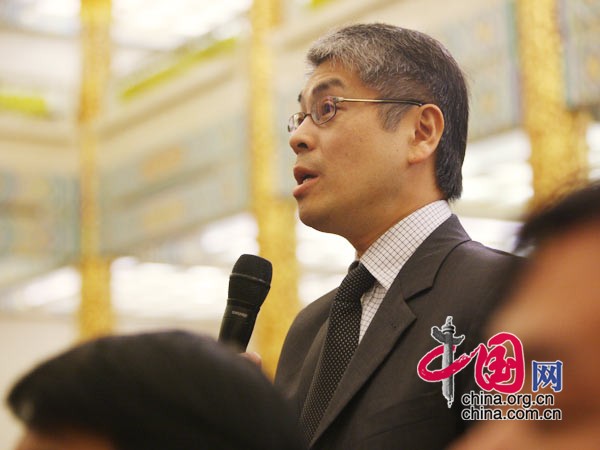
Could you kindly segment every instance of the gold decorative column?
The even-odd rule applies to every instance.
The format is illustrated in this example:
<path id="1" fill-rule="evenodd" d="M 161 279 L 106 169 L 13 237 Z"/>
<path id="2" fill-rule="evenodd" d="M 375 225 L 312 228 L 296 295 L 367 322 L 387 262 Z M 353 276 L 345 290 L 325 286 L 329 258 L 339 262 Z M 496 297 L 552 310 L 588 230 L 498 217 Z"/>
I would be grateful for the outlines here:
<path id="1" fill-rule="evenodd" d="M 99 114 L 108 77 L 110 64 L 110 37 L 109 32 L 111 13 L 111 0 L 81 0 L 80 15 L 81 19 L 82 73 L 79 119 L 80 173 L 80 251 L 81 301 L 79 313 L 79 322 L 80 338 L 86 339 L 111 332 L 113 325 L 113 316 L 110 299 L 110 261 L 101 255 L 100 242 L 100 217 L 98 193 L 99 182 L 97 153 L 98 149 L 98 138 L 95 126 L 95 120 Z"/>
<path id="2" fill-rule="evenodd" d="M 271 289 L 258 317 L 255 333 L 257 348 L 263 359 L 263 368 L 268 375 L 273 376 L 286 333 L 299 307 L 297 290 L 298 268 L 296 260 L 295 211 L 295 204 L 290 194 L 289 198 L 281 198 L 278 191 L 277 162 L 277 152 L 275 134 L 275 126 L 284 126 L 285 120 L 274 116 L 274 99 L 273 64 L 268 40 L 270 31 L 277 21 L 279 14 L 279 0 L 254 0 L 251 10 L 252 35 L 250 45 L 250 116 L 252 208 L 258 224 L 258 241 L 261 255 L 273 263 L 273 277 Z"/>
<path id="3" fill-rule="evenodd" d="M 524 126 L 530 138 L 531 150 L 530 164 L 532 168 L 534 197 L 530 206 L 535 208 L 553 196 L 570 189 L 588 177 L 587 148 L 585 133 L 589 119 L 585 113 L 569 110 L 566 104 L 566 89 L 564 75 L 564 58 L 561 37 L 559 30 L 557 0 L 517 0 L 516 5 L 518 25 L 520 62 L 523 93 Z"/>

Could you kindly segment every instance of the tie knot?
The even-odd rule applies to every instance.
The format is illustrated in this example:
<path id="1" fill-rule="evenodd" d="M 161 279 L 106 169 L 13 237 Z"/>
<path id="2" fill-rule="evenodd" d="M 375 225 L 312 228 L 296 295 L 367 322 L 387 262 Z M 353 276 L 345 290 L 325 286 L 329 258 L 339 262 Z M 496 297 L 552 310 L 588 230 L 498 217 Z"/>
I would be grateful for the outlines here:
<path id="1" fill-rule="evenodd" d="M 373 286 L 375 279 L 365 266 L 361 263 L 356 262 L 351 265 L 348 273 L 340 285 L 336 299 L 344 301 L 358 302 L 364 293 Z"/>

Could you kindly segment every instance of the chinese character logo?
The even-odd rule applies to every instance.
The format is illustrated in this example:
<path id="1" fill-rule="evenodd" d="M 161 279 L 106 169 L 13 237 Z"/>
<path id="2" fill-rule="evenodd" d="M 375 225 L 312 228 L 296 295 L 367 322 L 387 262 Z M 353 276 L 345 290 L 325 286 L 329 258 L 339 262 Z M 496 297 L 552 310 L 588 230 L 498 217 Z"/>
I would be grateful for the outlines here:
<path id="1" fill-rule="evenodd" d="M 435 326 L 431 330 L 431 336 L 443 346 L 442 364 L 442 368 L 448 368 L 454 361 L 454 354 L 457 346 L 461 344 L 466 336 L 463 335 L 459 336 L 455 336 L 456 327 L 452 323 L 452 316 L 448 316 L 444 325 L 441 329 Z M 450 408 L 454 399 L 454 373 L 448 377 L 442 380 L 442 392 L 448 403 L 448 407 Z"/>
<path id="2" fill-rule="evenodd" d="M 418 375 L 426 382 L 442 382 L 442 392 L 447 401 L 450 409 L 454 399 L 454 375 L 462 370 L 476 357 L 475 366 L 475 380 L 479 387 L 487 392 L 493 390 L 506 394 L 513 394 L 518 392 L 522 389 L 525 379 L 525 363 L 523 346 L 519 338 L 510 333 L 504 332 L 496 334 L 488 340 L 487 346 L 481 343 L 471 353 L 464 353 L 455 360 L 454 355 L 456 346 L 462 344 L 465 335 L 455 336 L 456 327 L 452 323 L 452 316 L 448 316 L 445 323 L 441 329 L 435 326 L 431 330 L 431 336 L 441 344 L 428 352 L 419 362 L 417 368 Z M 442 369 L 430 370 L 429 364 L 442 355 Z M 551 371 L 542 371 L 545 377 L 540 377 L 540 383 L 546 383 L 550 376 Z"/>
<path id="3" fill-rule="evenodd" d="M 562 391 L 562 368 L 563 364 L 560 360 L 553 362 L 540 362 L 533 360 L 532 363 L 532 388 L 533 392 L 537 392 L 540 387 L 544 388 L 550 385 L 551 389 L 555 392 L 559 392 Z"/>

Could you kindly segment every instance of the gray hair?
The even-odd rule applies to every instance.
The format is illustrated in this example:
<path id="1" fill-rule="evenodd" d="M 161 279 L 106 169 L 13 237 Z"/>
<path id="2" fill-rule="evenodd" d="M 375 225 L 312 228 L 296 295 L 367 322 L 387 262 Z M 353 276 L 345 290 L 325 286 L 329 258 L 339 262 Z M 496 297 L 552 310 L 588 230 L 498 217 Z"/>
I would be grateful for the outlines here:
<path id="1" fill-rule="evenodd" d="M 448 200 L 459 198 L 462 191 L 462 177 L 461 170 L 466 147 L 469 109 L 467 87 L 462 71 L 454 59 L 441 43 L 424 33 L 385 24 L 376 23 L 351 25 L 337 30 L 320 38 L 312 45 L 307 54 L 307 59 L 312 71 L 326 60 L 338 64 L 358 75 L 366 86 L 377 91 L 384 98 L 414 99 L 424 103 L 434 103 L 443 111 L 445 127 L 436 152 L 435 168 L 437 185 Z M 382 123 L 385 129 L 395 129 L 398 125 L 406 106 L 386 105 L 382 110 Z"/>

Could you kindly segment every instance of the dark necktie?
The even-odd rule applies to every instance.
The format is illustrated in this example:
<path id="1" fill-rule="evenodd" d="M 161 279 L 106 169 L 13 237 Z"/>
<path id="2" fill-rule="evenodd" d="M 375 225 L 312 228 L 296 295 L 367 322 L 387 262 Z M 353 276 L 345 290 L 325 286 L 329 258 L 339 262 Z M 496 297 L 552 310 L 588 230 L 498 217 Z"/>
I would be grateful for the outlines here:
<path id="1" fill-rule="evenodd" d="M 333 301 L 329 318 L 329 324 L 325 341 L 317 369 L 313 377 L 300 419 L 300 424 L 309 443 L 358 345 L 362 309 L 360 300 L 362 296 L 374 283 L 374 278 L 369 272 L 364 265 L 354 262 L 339 288 Z"/>

